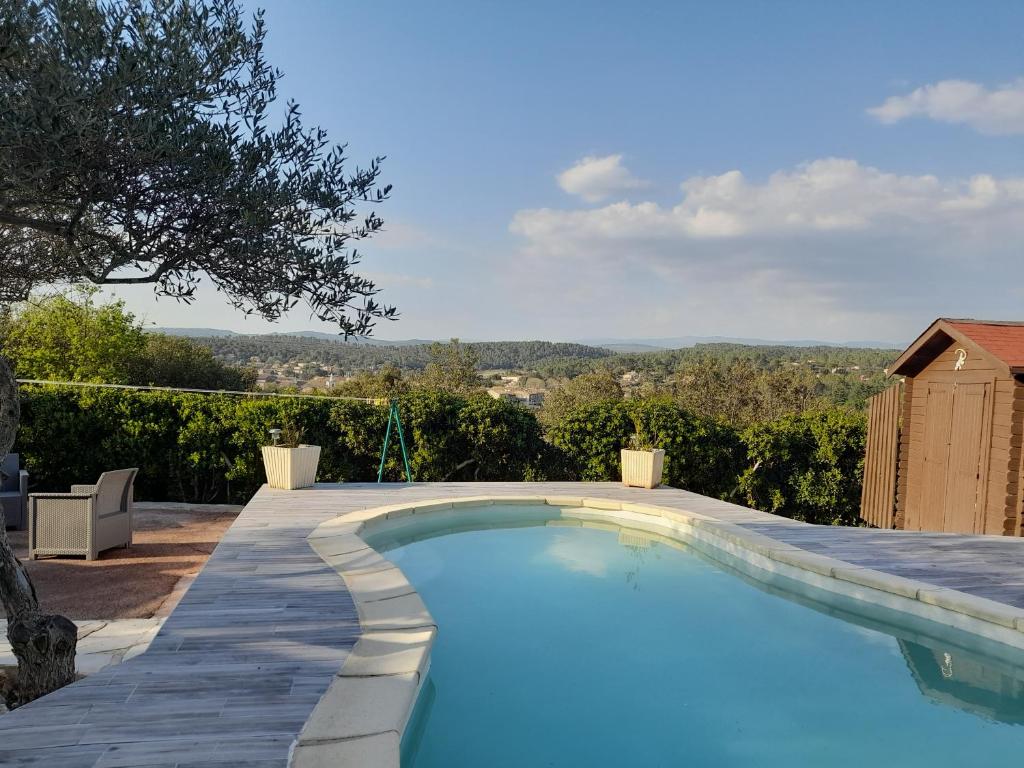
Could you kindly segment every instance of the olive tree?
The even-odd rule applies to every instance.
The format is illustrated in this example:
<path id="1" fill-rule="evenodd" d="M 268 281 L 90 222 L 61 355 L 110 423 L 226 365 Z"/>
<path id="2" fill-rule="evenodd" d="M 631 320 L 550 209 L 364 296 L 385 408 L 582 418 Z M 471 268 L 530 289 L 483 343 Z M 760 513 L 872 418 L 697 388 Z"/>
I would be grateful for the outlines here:
<path id="1" fill-rule="evenodd" d="M 377 320 L 395 317 L 395 309 L 377 303 L 375 283 L 355 273 L 361 258 L 355 245 L 381 229 L 383 222 L 371 206 L 388 198 L 390 187 L 379 183 L 381 157 L 350 170 L 345 146 L 331 143 L 323 129 L 306 127 L 294 102 L 272 117 L 281 73 L 264 59 L 265 23 L 260 11 L 249 20 L 235 0 L 4 0 L 0 5 L 0 303 L 24 300 L 36 288 L 51 284 L 152 285 L 157 294 L 188 302 L 202 280 L 211 283 L 236 309 L 274 320 L 301 303 L 318 319 L 336 324 L 342 334 L 367 335 Z M 72 680 L 76 628 L 67 620 L 42 615 L 28 576 L 15 557 L 0 523 L 0 590 L 20 668 L 11 703 L 18 705 Z M 9 366 L 0 364 L 0 457 L 12 447 L 18 417 L 17 391 Z"/>

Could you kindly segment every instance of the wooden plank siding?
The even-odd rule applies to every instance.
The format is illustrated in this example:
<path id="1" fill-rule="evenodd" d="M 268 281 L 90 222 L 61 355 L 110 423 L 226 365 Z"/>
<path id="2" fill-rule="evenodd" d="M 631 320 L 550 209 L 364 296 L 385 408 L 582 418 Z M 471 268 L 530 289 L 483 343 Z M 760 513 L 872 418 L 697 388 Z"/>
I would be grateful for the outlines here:
<path id="1" fill-rule="evenodd" d="M 914 380 L 914 387 L 908 388 L 907 407 L 909 414 L 904 426 L 907 454 L 906 491 L 901 501 L 902 513 L 902 527 L 909 530 L 921 530 L 920 510 L 922 505 L 924 462 L 925 406 L 928 394 L 928 381 L 923 379 Z"/>
<path id="2" fill-rule="evenodd" d="M 892 528 L 895 516 L 898 463 L 900 440 L 900 422 L 902 406 L 901 385 L 898 383 L 869 399 L 869 417 L 864 466 L 860 517 L 870 525 L 880 528 Z"/>
<path id="3" fill-rule="evenodd" d="M 896 526 L 910 530 L 952 530 L 977 533 L 1020 535 L 1019 509 L 1021 505 L 1022 473 L 1021 461 L 1024 432 L 1024 388 L 1007 372 L 1006 367 L 977 345 L 953 342 L 911 378 L 907 378 L 904 408 L 904 426 L 900 449 L 901 478 L 897 498 Z M 933 409 L 928 409 L 930 389 L 935 393 L 963 386 L 964 400 L 970 393 L 981 398 L 982 387 L 985 393 L 984 414 L 978 410 L 969 421 L 957 421 L 960 430 L 970 423 L 972 435 L 962 434 L 954 426 L 948 437 L 954 462 L 979 459 L 976 496 L 956 484 L 959 503 L 968 504 L 975 498 L 978 506 L 974 530 L 968 530 L 963 518 L 952 524 L 936 506 L 945 503 L 947 484 L 936 488 L 944 468 L 928 465 L 926 458 L 930 451 L 938 452 L 943 438 L 943 425 L 952 415 L 935 412 L 937 406 L 952 407 L 949 403 L 932 399 Z M 955 369 L 958 348 L 967 350 L 967 359 L 960 370 Z M 960 483 L 967 482 L 967 475 L 961 471 Z M 928 440 L 938 441 L 929 448 Z"/>
<path id="4" fill-rule="evenodd" d="M 1024 433 L 1014 430 L 1006 456 L 1006 463 L 1001 467 L 1001 471 L 1005 471 L 1006 490 L 1003 496 L 1002 518 L 1000 522 L 998 513 L 994 514 L 990 524 L 994 528 L 1001 522 L 1003 535 L 1020 536 L 1022 532 L 1021 521 L 1021 511 L 1024 504 L 1024 484 L 1022 480 L 1024 448 Z M 1010 411 L 1013 424 L 1024 426 L 1024 386 L 1016 377 L 1003 388 L 1010 401 Z"/>
<path id="5" fill-rule="evenodd" d="M 899 440 L 896 495 L 896 510 L 894 522 L 894 528 L 905 529 L 910 457 L 910 447 L 911 431 L 909 427 L 911 420 L 911 409 L 914 398 L 914 381 L 911 377 L 903 381 L 903 392 L 901 410 L 901 426 Z"/>

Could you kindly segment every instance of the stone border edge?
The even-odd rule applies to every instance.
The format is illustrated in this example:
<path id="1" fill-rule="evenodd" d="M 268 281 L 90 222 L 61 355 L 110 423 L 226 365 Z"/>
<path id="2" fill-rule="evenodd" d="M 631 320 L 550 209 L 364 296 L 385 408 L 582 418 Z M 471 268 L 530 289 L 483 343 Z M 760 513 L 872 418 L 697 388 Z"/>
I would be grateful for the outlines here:
<path id="1" fill-rule="evenodd" d="M 712 556 L 717 552 L 744 562 L 757 569 L 794 579 L 815 587 L 952 626 L 1008 645 L 1024 648 L 1024 610 L 995 601 L 864 567 L 808 551 L 711 516 L 665 506 L 597 497 L 484 495 L 447 498 L 374 507 L 343 514 L 318 526 L 307 538 L 314 551 L 342 577 L 356 605 L 362 633 L 353 650 L 308 719 L 292 749 L 289 765 L 298 768 L 359 766 L 363 768 L 399 768 L 400 742 L 429 669 L 430 654 L 437 630 L 436 622 L 403 572 L 366 543 L 359 534 L 369 525 L 377 526 L 412 515 L 454 511 L 459 508 L 498 505 L 532 504 L 561 507 L 563 518 L 584 524 L 605 522 L 635 528 L 698 548 Z"/>

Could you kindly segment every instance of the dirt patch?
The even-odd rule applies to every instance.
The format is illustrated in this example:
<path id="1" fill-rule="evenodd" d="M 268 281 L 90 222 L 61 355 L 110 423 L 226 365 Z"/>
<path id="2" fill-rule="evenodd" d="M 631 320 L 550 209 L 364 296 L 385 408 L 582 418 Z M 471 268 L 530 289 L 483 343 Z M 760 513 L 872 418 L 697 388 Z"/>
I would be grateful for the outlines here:
<path id="1" fill-rule="evenodd" d="M 23 561 L 33 581 L 43 610 L 75 619 L 149 618 L 158 612 L 170 596 L 173 601 L 181 595 L 174 588 L 183 577 L 195 577 L 241 509 L 237 505 L 136 504 L 134 515 L 134 543 L 130 549 L 114 549 L 100 554 L 99 560 L 89 562 L 81 558 L 51 558 L 27 561 L 27 532 L 7 532 L 16 553 Z"/>

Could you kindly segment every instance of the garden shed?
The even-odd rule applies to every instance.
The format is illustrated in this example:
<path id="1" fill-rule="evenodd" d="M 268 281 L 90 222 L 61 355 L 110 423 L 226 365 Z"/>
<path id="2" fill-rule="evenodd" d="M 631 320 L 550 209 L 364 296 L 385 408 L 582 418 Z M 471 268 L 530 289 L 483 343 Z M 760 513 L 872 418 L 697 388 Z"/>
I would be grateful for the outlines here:
<path id="1" fill-rule="evenodd" d="M 1024 323 L 940 318 L 933 323 L 898 358 L 888 373 L 904 378 L 902 383 L 872 399 L 861 516 L 875 526 L 973 534 L 1021 535 L 1021 449 L 1024 430 Z"/>

